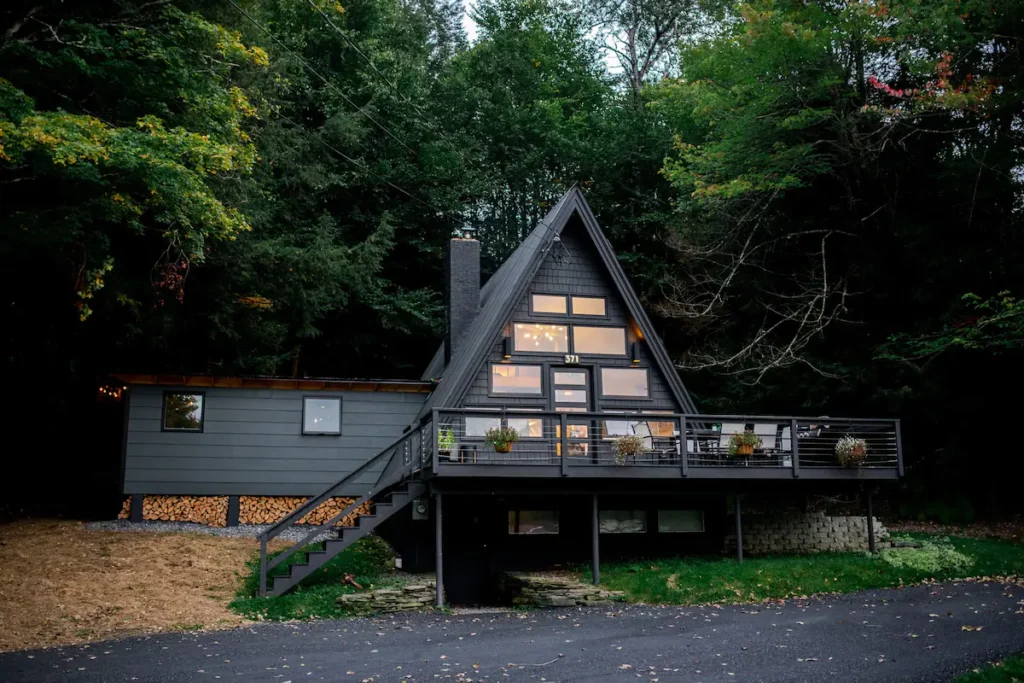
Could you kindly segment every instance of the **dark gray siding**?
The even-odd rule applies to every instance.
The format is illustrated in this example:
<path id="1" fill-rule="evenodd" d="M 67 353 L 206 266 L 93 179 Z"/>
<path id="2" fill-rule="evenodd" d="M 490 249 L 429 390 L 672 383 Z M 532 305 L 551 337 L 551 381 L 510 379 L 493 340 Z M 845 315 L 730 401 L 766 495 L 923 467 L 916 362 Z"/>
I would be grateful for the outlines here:
<path id="1" fill-rule="evenodd" d="M 413 422 L 427 395 L 420 393 L 343 391 L 339 392 L 309 392 L 273 389 L 207 388 L 203 389 L 157 386 L 135 386 L 130 389 L 124 481 L 124 493 L 200 495 L 311 495 L 320 493 L 401 436 L 405 428 Z M 162 397 L 165 390 L 205 392 L 205 417 L 203 433 L 161 432 Z M 303 396 L 338 396 L 342 398 L 342 427 L 340 436 L 302 435 Z M 360 477 L 346 493 L 358 492 L 375 476 Z"/>
<path id="2" fill-rule="evenodd" d="M 545 365 L 544 380 L 545 397 L 493 397 L 489 395 L 489 365 L 503 360 L 505 334 L 512 322 L 523 322 L 613 325 L 627 328 L 627 344 L 636 340 L 628 309 L 583 228 L 575 217 L 560 235 L 563 248 L 555 245 L 540 267 L 523 298 L 519 301 L 511 318 L 496 336 L 486 363 L 477 373 L 463 403 L 467 406 L 502 405 L 508 407 L 548 407 L 548 366 L 563 364 L 563 354 L 514 353 L 512 363 L 540 363 Z M 580 366 L 593 368 L 595 385 L 599 380 L 597 376 L 599 367 L 640 367 L 650 369 L 650 400 L 623 400 L 599 399 L 598 410 L 631 409 L 681 411 L 663 375 L 658 368 L 645 344 L 640 343 L 639 366 L 631 364 L 631 358 L 617 358 L 580 356 Z M 546 293 L 605 297 L 607 319 L 596 320 L 589 318 L 540 316 L 531 314 L 529 303 L 531 293 Z"/>

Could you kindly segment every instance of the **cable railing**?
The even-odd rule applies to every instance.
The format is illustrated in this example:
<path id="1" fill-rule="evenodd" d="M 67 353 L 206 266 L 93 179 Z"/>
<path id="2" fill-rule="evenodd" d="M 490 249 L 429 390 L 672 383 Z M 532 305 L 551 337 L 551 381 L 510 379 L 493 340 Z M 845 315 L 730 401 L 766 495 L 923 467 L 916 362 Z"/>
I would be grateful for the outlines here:
<path id="1" fill-rule="evenodd" d="M 902 476 L 902 461 L 899 420 L 883 419 L 722 415 L 693 415 L 658 413 L 567 412 L 514 409 L 437 409 L 433 416 L 436 447 L 435 467 L 474 465 L 577 467 L 611 466 L 639 468 L 678 468 L 684 477 L 688 471 L 725 468 L 788 469 L 797 477 L 801 470 L 891 470 Z M 488 439 L 488 431 L 499 428 L 515 428 L 518 440 L 504 445 Z M 430 457 L 430 445 L 422 450 L 425 463 Z M 624 436 L 639 437 L 631 440 L 619 440 Z"/>

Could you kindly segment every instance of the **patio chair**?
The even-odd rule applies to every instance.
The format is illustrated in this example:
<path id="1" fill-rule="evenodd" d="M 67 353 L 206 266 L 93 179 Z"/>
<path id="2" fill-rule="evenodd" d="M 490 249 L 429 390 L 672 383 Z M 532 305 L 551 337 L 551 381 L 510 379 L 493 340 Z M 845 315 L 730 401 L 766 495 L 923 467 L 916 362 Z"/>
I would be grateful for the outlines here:
<path id="1" fill-rule="evenodd" d="M 780 446 L 781 458 L 781 466 L 786 467 L 792 467 L 792 445 L 791 428 L 787 426 L 781 430 Z"/>
<path id="2" fill-rule="evenodd" d="M 766 452 L 775 453 L 778 449 L 777 443 L 778 431 L 778 425 L 770 423 L 755 423 L 754 428 L 754 433 L 762 439 L 762 447 Z"/>

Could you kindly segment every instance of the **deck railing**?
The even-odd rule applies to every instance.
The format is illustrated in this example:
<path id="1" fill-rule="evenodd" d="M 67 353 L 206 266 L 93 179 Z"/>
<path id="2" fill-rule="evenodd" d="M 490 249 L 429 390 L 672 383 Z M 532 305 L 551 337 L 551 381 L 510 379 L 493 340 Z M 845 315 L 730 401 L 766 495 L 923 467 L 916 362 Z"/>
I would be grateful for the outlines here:
<path id="1" fill-rule="evenodd" d="M 637 468 L 677 468 L 684 477 L 690 469 L 753 467 L 790 470 L 796 478 L 802 469 L 823 469 L 888 470 L 902 476 L 902 459 L 899 421 L 890 419 L 725 415 L 698 415 L 535 411 L 525 410 L 439 409 L 433 415 L 436 450 L 424 449 L 423 459 L 433 456 L 435 466 L 476 465 L 544 465 L 563 468 L 614 466 Z M 520 439 L 506 452 L 500 452 L 485 440 L 488 429 L 505 425 L 516 429 Z M 864 456 L 852 467 L 843 467 L 836 449 L 845 436 L 864 442 Z M 627 435 L 640 436 L 643 452 L 625 457 L 616 454 L 616 438 Z M 747 439 L 755 442 L 749 454 L 730 451 L 731 436 L 747 432 L 753 435 Z"/>

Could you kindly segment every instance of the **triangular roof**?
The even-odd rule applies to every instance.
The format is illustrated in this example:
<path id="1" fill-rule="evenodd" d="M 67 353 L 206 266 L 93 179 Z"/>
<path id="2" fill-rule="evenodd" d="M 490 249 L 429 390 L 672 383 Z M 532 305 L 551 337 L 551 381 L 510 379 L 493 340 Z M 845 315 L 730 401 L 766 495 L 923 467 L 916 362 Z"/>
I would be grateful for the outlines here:
<path id="1" fill-rule="evenodd" d="M 480 311 L 470 326 L 447 367 L 443 365 L 444 351 L 443 342 L 424 374 L 424 379 L 444 377 L 425 404 L 421 416 L 435 407 L 453 407 L 459 405 L 479 369 L 486 360 L 489 350 L 503 332 L 505 323 L 528 288 L 553 243 L 553 239 L 565 229 L 573 215 L 577 215 L 593 243 L 617 290 L 640 330 L 653 359 L 666 378 L 673 395 L 684 412 L 692 414 L 698 412 L 670 358 L 620 265 L 580 189 L 573 185 L 481 289 Z"/>

